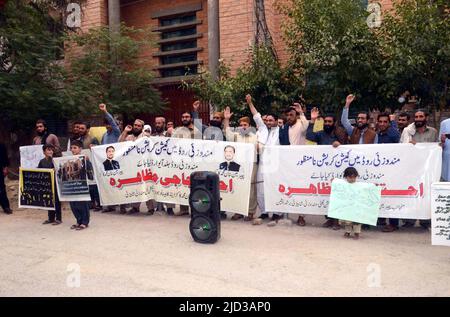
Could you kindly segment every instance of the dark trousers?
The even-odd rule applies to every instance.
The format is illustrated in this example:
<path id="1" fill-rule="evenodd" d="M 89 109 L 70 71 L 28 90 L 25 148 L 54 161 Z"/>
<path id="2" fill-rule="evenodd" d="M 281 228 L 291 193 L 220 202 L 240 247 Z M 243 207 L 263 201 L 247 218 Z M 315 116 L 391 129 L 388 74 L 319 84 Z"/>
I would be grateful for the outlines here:
<path id="1" fill-rule="evenodd" d="M 99 193 L 97 185 L 89 185 L 89 191 L 91 199 L 91 202 L 93 207 L 98 206 L 100 206 L 100 200 Z"/>
<path id="2" fill-rule="evenodd" d="M 399 219 L 397 218 L 389 218 L 389 224 L 394 226 L 397 227 L 399 226 Z"/>
<path id="3" fill-rule="evenodd" d="M 89 223 L 90 218 L 89 205 L 87 201 L 76 201 L 74 202 L 70 202 L 70 206 L 73 213 L 76 219 L 78 225 L 88 225 Z"/>
<path id="4" fill-rule="evenodd" d="M 7 193 L 6 189 L 4 176 L 2 171 L 0 169 L 0 176 L 1 174 L 0 181 L 0 201 L 1 207 L 5 210 L 10 208 L 9 199 L 8 201 Z"/>
<path id="5" fill-rule="evenodd" d="M 420 225 L 425 226 L 430 226 L 431 224 L 431 220 L 419 220 Z M 404 221 L 405 223 L 414 224 L 416 223 L 416 219 L 405 219 Z"/>
<path id="6" fill-rule="evenodd" d="M 399 219 L 397 218 L 389 218 L 389 224 L 394 226 L 397 227 L 398 227 L 399 223 Z M 379 218 L 380 223 L 382 221 L 387 223 L 387 218 Z"/>
<path id="7" fill-rule="evenodd" d="M 55 220 L 62 221 L 61 205 L 57 195 L 56 194 L 55 201 L 55 210 L 49 210 L 48 213 L 48 219 L 50 222 L 54 222 Z"/>

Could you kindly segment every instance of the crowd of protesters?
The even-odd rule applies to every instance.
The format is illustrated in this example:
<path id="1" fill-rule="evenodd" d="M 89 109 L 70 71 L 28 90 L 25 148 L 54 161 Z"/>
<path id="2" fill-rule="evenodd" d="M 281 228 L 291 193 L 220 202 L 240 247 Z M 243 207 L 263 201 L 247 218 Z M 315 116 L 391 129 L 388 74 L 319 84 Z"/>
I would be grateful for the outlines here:
<path id="1" fill-rule="evenodd" d="M 356 98 L 352 95 L 347 96 L 340 119 L 333 114 L 322 113 L 314 106 L 310 111 L 308 120 L 306 116 L 306 107 L 300 103 L 293 103 L 281 114 L 269 113 L 261 114 L 253 103 L 251 95 L 246 95 L 245 99 L 253 118 L 245 117 L 238 118 L 239 127 L 232 129 L 230 125 L 233 115 L 229 106 L 222 111 L 213 113 L 208 125 L 203 125 L 199 119 L 200 101 L 194 102 L 192 111 L 183 112 L 180 119 L 182 126 L 175 128 L 174 123 L 163 116 L 157 116 L 152 123 L 153 127 L 140 119 L 135 119 L 132 125 L 127 125 L 122 129 L 113 115 L 109 113 L 105 104 L 100 104 L 99 109 L 103 114 L 106 131 L 99 141 L 89 134 L 90 125 L 86 122 L 74 121 L 67 149 L 74 154 L 79 154 L 82 149 L 89 149 L 93 146 L 111 144 L 119 142 L 134 141 L 144 137 L 155 136 L 212 140 L 249 143 L 255 146 L 254 168 L 251 178 L 251 186 L 248 216 L 234 214 L 230 219 L 250 221 L 255 225 L 260 225 L 267 221 L 268 226 L 275 226 L 284 215 L 266 210 L 264 203 L 264 166 L 259 157 L 263 154 L 265 146 L 279 145 L 283 146 L 313 144 L 339 146 L 343 144 L 372 144 L 438 142 L 443 148 L 443 164 L 442 179 L 447 182 L 450 178 L 449 162 L 450 154 L 450 119 L 442 121 L 439 133 L 436 129 L 428 125 L 429 115 L 426 110 L 419 109 L 412 112 L 380 113 L 372 117 L 368 111 L 358 111 L 353 125 L 349 118 L 350 106 Z M 113 212 L 118 207 L 121 214 L 140 213 L 140 203 L 124 204 L 119 206 L 101 206 L 97 185 L 90 185 L 91 203 L 71 202 L 70 206 L 78 222 L 70 228 L 80 230 L 87 228 L 89 223 L 89 209 L 105 212 Z M 45 120 L 36 120 L 34 145 L 42 145 L 45 157 L 38 165 L 44 168 L 53 168 L 52 157 L 61 156 L 62 151 L 58 137 L 49 133 Z M 4 178 L 7 174 L 8 160 L 5 147 L 0 143 L 0 165 L 1 171 L 0 194 L 0 203 L 5 213 L 12 213 L 6 194 Z M 175 205 L 151 200 L 146 202 L 147 212 L 152 215 L 155 211 L 162 211 L 171 216 L 175 215 Z M 398 230 L 400 223 L 399 219 L 388 219 L 380 218 L 378 223 L 383 229 L 383 233 Z M 43 224 L 61 224 L 61 204 L 57 199 L 56 210 L 48 213 L 48 218 Z M 322 226 L 340 230 L 340 224 L 337 219 L 327 218 Z M 189 214 L 189 206 L 182 205 L 176 215 Z M 402 227 L 412 227 L 417 222 L 413 219 L 405 219 Z M 304 215 L 299 215 L 296 223 L 300 226 L 306 226 Z M 424 228 L 429 228 L 431 222 L 421 220 L 420 225 Z M 318 121 L 324 126 L 319 131 L 315 128 Z M 350 176 L 356 177 L 358 171 L 350 171 Z M 222 219 L 226 218 L 226 214 L 222 212 Z M 256 217 L 258 208 L 261 214 Z M 356 228 L 358 235 L 361 229 Z"/>

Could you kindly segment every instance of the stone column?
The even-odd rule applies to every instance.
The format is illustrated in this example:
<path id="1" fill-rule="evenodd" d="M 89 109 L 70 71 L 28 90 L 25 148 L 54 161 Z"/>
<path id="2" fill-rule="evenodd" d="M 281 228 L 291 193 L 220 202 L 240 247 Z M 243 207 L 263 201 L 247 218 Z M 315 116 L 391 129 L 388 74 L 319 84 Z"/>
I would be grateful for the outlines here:
<path id="1" fill-rule="evenodd" d="M 218 75 L 220 52 L 220 48 L 219 25 L 219 0 L 208 0 L 208 13 L 207 11 L 208 19 L 208 51 L 209 69 L 214 79 L 218 79 Z"/>
<path id="2" fill-rule="evenodd" d="M 109 28 L 111 32 L 119 32 L 120 30 L 120 0 L 108 0 L 108 18 Z"/>

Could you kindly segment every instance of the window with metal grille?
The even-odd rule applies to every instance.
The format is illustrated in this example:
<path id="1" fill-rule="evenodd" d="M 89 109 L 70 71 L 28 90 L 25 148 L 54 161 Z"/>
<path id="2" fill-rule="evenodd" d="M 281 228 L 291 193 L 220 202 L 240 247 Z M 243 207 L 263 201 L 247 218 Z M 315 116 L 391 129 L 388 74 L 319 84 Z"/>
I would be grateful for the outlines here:
<path id="1" fill-rule="evenodd" d="M 197 54 L 193 53 L 195 54 L 189 54 L 177 56 L 169 56 L 163 57 L 162 56 L 161 61 L 163 65 L 179 63 L 195 61 L 197 60 Z"/>
<path id="2" fill-rule="evenodd" d="M 163 32 L 162 35 L 162 39 L 168 39 L 177 37 L 181 37 L 186 36 L 193 35 L 197 33 L 197 29 L 196 27 L 192 27 L 190 28 L 172 31 L 170 32 Z"/>
<path id="3" fill-rule="evenodd" d="M 196 48 L 197 46 L 197 41 L 195 40 L 191 41 L 181 42 L 166 44 L 162 44 L 161 47 L 161 51 L 165 52 L 168 51 L 179 50 L 192 48 Z"/>
<path id="4" fill-rule="evenodd" d="M 159 63 L 158 70 L 161 78 L 170 77 L 175 77 L 192 75 L 197 74 L 199 64 L 197 52 L 202 49 L 197 47 L 197 39 L 203 35 L 197 33 L 197 25 L 202 23 L 197 18 L 196 12 L 182 12 L 184 13 L 174 14 L 172 13 L 170 17 L 158 16 L 159 26 L 154 30 L 160 32 L 160 40 L 158 41 L 160 50 L 155 56 L 159 58 Z"/>
<path id="5" fill-rule="evenodd" d="M 168 18 L 161 18 L 160 21 L 160 25 L 163 26 L 169 26 L 179 24 L 181 24 L 194 21 L 196 20 L 196 14 L 194 13 L 190 13 L 192 14 L 185 14 L 181 16 L 174 17 Z"/>
<path id="6" fill-rule="evenodd" d="M 161 76 L 164 77 L 170 77 L 181 76 L 194 75 L 198 73 L 198 67 L 196 66 L 193 66 L 189 67 L 184 67 L 169 69 L 161 70 Z"/>

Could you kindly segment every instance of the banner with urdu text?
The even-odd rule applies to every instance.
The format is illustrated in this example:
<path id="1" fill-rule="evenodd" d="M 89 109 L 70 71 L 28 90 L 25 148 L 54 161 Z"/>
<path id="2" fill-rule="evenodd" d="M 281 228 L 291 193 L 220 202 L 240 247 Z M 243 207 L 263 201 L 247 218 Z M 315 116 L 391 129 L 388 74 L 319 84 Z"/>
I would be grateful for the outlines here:
<path id="1" fill-rule="evenodd" d="M 442 157 L 442 148 L 436 143 L 419 143 L 415 145 L 409 144 L 351 145 L 343 145 L 336 148 L 329 146 L 278 146 L 266 147 L 262 159 L 264 166 L 264 186 L 266 210 L 291 213 L 325 215 L 328 209 L 331 186 L 331 181 L 335 178 L 342 179 L 344 170 L 348 167 L 354 167 L 360 175 L 358 181 L 374 183 L 381 188 L 381 201 L 379 213 L 379 217 L 411 219 L 430 219 L 431 193 L 431 184 L 440 180 Z"/>
<path id="2" fill-rule="evenodd" d="M 255 149 L 253 145 L 242 143 L 235 143 L 175 138 L 153 137 L 145 137 L 133 142 L 126 142 L 92 147 L 92 156 L 94 168 L 102 205 L 110 205 L 143 202 L 152 199 L 161 202 L 189 205 L 190 177 L 191 173 L 197 171 L 209 171 L 216 172 L 220 175 L 221 210 L 247 215 L 248 209 L 254 153 Z"/>

